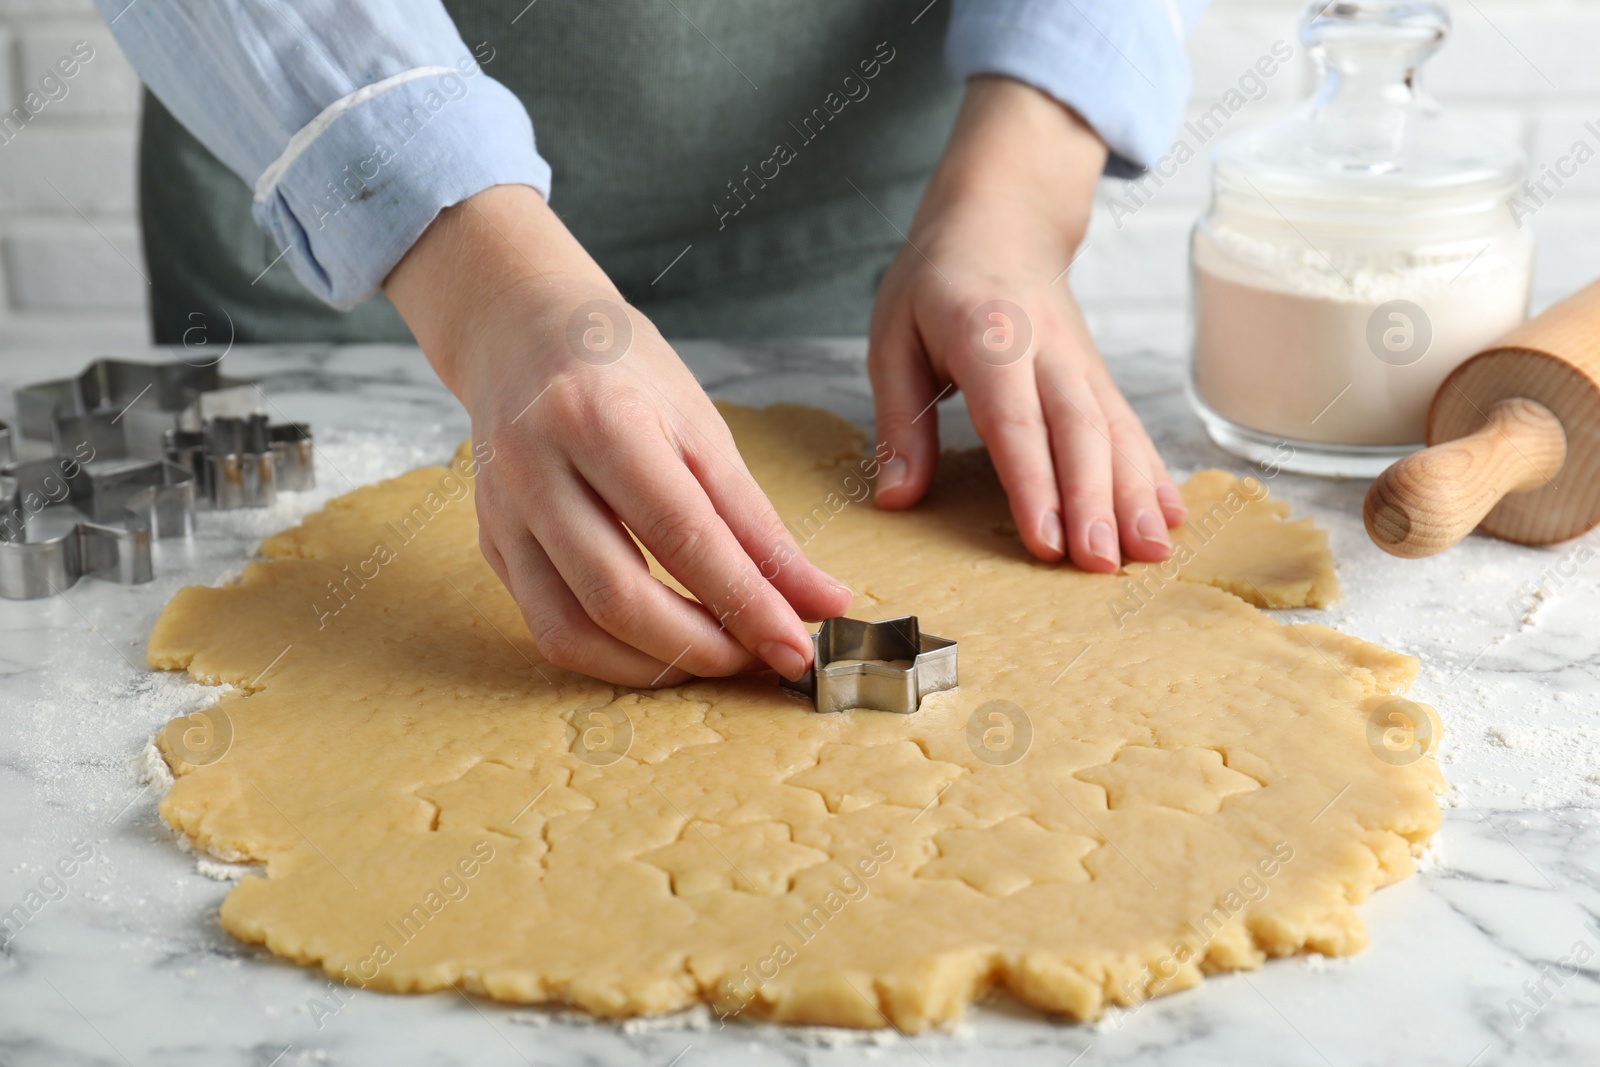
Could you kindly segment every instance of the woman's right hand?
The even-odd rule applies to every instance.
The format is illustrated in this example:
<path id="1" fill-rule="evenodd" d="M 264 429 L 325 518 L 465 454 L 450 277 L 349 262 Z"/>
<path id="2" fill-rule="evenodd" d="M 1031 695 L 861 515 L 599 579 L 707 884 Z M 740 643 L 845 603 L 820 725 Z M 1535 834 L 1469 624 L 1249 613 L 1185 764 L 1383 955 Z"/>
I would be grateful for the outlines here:
<path id="1" fill-rule="evenodd" d="M 442 212 L 384 283 L 436 371 L 471 414 L 473 438 L 488 458 L 478 466 L 476 493 L 482 553 L 516 601 L 541 653 L 553 664 L 619 684 L 647 688 L 747 670 L 756 659 L 792 680 L 810 665 L 813 645 L 803 621 L 842 615 L 851 602 L 850 590 L 808 562 L 743 462 L 727 426 L 684 364 L 645 317 L 630 307 L 534 190 L 500 185 Z M 688 599 L 651 576 L 639 543 L 696 599 Z"/>

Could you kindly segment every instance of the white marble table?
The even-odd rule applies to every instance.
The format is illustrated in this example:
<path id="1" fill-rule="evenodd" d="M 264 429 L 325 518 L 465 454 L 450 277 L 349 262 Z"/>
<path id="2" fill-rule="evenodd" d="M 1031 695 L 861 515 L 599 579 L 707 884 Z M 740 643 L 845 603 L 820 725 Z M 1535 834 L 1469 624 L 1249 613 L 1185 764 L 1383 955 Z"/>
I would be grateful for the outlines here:
<path id="1" fill-rule="evenodd" d="M 197 701 L 198 686 L 143 667 L 144 640 L 160 608 L 181 584 L 214 582 L 240 567 L 260 538 L 352 486 L 446 457 L 468 424 L 414 350 L 387 348 L 235 350 L 226 370 L 263 379 L 278 410 L 316 426 L 320 487 L 264 511 L 204 514 L 193 542 L 159 544 L 156 581 L 136 588 L 85 580 L 56 600 L 0 603 L 0 914 L 31 899 L 40 905 L 0 950 L 0 1065 L 32 1065 L 567 1064 L 1082 1064 L 1494 1065 L 1600 1063 L 1600 568 L 1589 545 L 1532 551 L 1477 538 L 1445 555 L 1417 563 L 1389 559 L 1367 543 L 1358 519 L 1362 485 L 1277 476 L 1273 489 L 1330 529 L 1346 599 L 1319 620 L 1422 658 L 1416 697 L 1438 706 L 1449 734 L 1441 754 L 1451 786 L 1443 831 L 1418 876 L 1378 893 L 1361 908 L 1373 947 L 1351 960 L 1277 960 L 1255 974 L 1225 976 L 1090 1027 L 1063 1024 L 1002 1003 L 981 1008 L 952 1034 L 859 1036 L 748 1025 L 709 1029 L 704 1016 L 628 1028 L 467 1000 L 456 993 L 407 998 L 364 993 L 319 1028 L 307 1004 L 325 988 L 322 977 L 235 941 L 216 922 L 226 885 L 177 848 L 155 811 L 157 788 L 141 782 L 143 751 L 156 728 Z M 859 342 L 755 345 L 685 344 L 684 353 L 714 395 L 749 402 L 804 400 L 866 423 L 871 413 Z M 1178 360 L 1145 352 L 1117 358 L 1114 368 L 1175 470 L 1241 465 L 1207 444 L 1182 398 Z M 11 387 L 78 370 L 78 355 L 0 350 L 0 418 L 11 420 Z M 1575 952 L 1590 959 L 1575 972 L 1559 964 Z"/>

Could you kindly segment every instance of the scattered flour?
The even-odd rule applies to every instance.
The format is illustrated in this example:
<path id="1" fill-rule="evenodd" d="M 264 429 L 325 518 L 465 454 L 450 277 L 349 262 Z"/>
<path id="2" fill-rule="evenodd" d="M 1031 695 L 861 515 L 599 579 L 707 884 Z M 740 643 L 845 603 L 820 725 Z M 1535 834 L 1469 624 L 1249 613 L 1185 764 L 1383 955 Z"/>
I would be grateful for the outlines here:
<path id="1" fill-rule="evenodd" d="M 1495 725 L 1487 728 L 1484 735 L 1493 743 L 1507 749 L 1528 748 L 1533 732 L 1525 728 L 1507 725 Z"/>
<path id="2" fill-rule="evenodd" d="M 175 779 L 167 763 L 152 738 L 140 754 L 137 780 L 144 784 L 156 786 L 160 794 L 164 795 L 174 783 Z"/>
<path id="3" fill-rule="evenodd" d="M 219 861 L 197 853 L 196 858 L 196 869 L 199 874 L 216 881 L 237 881 L 248 875 L 259 873 L 262 865 L 256 864 L 232 863 Z"/>
<path id="4" fill-rule="evenodd" d="M 1448 870 L 1449 866 L 1446 855 L 1445 834 L 1437 834 L 1413 857 L 1418 871 Z M 1441 806 L 1447 806 L 1444 802 L 1445 798 L 1441 797 Z"/>
<path id="5" fill-rule="evenodd" d="M 544 1028 L 554 1025 L 592 1029 L 608 1029 L 627 1036 L 669 1032 L 702 1033 L 724 1028 L 738 1028 L 769 1041 L 780 1039 L 815 1048 L 884 1048 L 899 1045 L 904 1039 L 891 1029 L 864 1030 L 816 1026 L 781 1026 L 760 1021 L 735 1019 L 723 1023 L 709 1006 L 700 1004 L 681 1012 L 619 1020 L 602 1019 L 582 1012 L 557 1008 L 532 1008 L 510 1012 L 509 1018 L 512 1023 L 535 1028 Z M 971 1028 L 959 1025 L 939 1032 L 960 1038 L 971 1036 Z"/>
<path id="6" fill-rule="evenodd" d="M 1088 1030 L 1097 1034 L 1112 1033 L 1118 1032 L 1125 1026 L 1127 1021 L 1143 1005 L 1139 1005 L 1131 1009 L 1118 1006 L 1111 1006 L 1107 1008 L 1100 1018 L 1086 1024 Z"/>
<path id="7" fill-rule="evenodd" d="M 196 855 L 197 873 L 219 880 L 233 880 L 231 873 L 219 878 L 218 874 L 226 870 L 230 872 L 235 868 L 241 868 L 243 873 L 250 873 L 259 870 L 260 865 L 250 862 L 247 857 L 239 853 L 219 853 L 197 850 L 189 839 L 178 831 L 169 828 L 168 830 L 178 850 Z"/>
<path id="8" fill-rule="evenodd" d="M 893 1029 L 862 1030 L 828 1027 L 789 1027 L 785 1033 L 800 1044 L 823 1048 L 862 1047 L 892 1047 L 904 1041 Z"/>

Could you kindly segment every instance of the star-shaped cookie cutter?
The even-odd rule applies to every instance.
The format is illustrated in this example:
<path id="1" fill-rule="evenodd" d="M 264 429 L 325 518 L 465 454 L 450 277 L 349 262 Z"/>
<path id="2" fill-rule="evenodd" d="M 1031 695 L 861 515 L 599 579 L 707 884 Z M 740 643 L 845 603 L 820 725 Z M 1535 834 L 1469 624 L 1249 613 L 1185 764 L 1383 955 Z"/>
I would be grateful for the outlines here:
<path id="1" fill-rule="evenodd" d="M 195 473 L 201 491 L 216 509 L 226 509 L 273 505 L 279 490 L 305 490 L 315 485 L 311 432 L 306 423 L 271 424 L 263 414 L 240 417 L 216 416 L 207 420 L 202 430 L 167 430 L 163 436 L 164 458 Z"/>
<path id="2" fill-rule="evenodd" d="M 55 453 L 68 456 L 86 442 L 98 457 L 162 458 L 162 434 L 169 429 L 199 430 L 212 416 L 246 416 L 264 410 L 264 394 L 254 381 L 224 377 L 215 365 L 195 366 L 179 362 L 152 363 L 101 357 L 73 377 L 36 383 L 14 391 L 22 436 L 50 442 Z"/>
<path id="3" fill-rule="evenodd" d="M 921 633 L 917 616 L 906 616 L 875 622 L 844 618 L 827 619 L 812 637 L 815 650 L 814 666 L 796 681 L 783 680 L 783 686 L 811 697 L 818 712 L 834 712 L 862 708 L 905 714 L 917 712 L 923 697 L 958 686 L 957 641 Z M 906 666 L 895 666 L 894 661 L 906 661 Z"/>
<path id="4" fill-rule="evenodd" d="M 191 472 L 161 460 L 97 464 L 94 471 L 70 457 L 59 456 L 16 463 L 4 462 L 10 451 L 0 454 L 0 598 L 36 599 L 60 593 L 86 575 L 131 585 L 152 581 L 151 537 L 188 537 L 193 531 L 195 482 Z M 54 534 L 38 535 L 40 525 L 57 528 Z M 63 510 L 71 515 L 68 521 L 58 519 Z"/>

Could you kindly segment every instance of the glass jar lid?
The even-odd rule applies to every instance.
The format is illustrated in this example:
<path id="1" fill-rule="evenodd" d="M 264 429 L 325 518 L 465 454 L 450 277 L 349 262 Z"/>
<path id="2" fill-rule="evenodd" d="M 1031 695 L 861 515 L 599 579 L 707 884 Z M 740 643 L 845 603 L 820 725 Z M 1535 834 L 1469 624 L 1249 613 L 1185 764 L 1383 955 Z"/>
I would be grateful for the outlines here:
<path id="1" fill-rule="evenodd" d="M 1456 214 L 1499 206 L 1522 178 L 1526 159 L 1519 148 L 1449 114 L 1421 90 L 1418 69 L 1441 45 L 1450 29 L 1449 11 L 1437 0 L 1314 0 L 1304 8 L 1300 33 L 1322 80 L 1315 94 L 1287 117 L 1221 140 L 1212 153 L 1215 188 L 1220 199 L 1262 202 L 1284 216 L 1376 216 Z"/>

